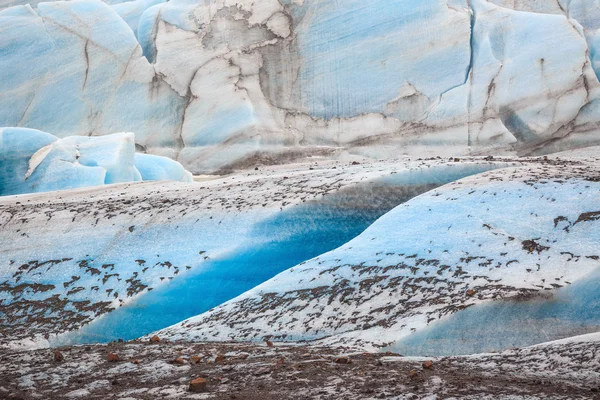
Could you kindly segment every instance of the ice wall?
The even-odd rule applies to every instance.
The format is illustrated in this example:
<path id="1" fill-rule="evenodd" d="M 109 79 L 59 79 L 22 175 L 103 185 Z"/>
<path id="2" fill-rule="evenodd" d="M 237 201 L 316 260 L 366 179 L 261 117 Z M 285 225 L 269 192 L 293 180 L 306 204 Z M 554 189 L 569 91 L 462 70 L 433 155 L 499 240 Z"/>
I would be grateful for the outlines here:
<path id="1" fill-rule="evenodd" d="M 195 173 L 252 166 L 258 162 L 284 162 L 313 155 L 338 157 L 347 153 L 373 157 L 395 157 L 402 154 L 539 153 L 600 142 L 598 87 L 600 14 L 597 0 L 552 1 L 520 0 L 405 0 L 401 1 L 267 0 L 168 1 L 140 0 L 110 5 L 94 0 L 40 3 L 35 10 L 24 4 L 0 10 L 0 125 L 27 127 L 54 132 L 61 137 L 79 134 L 102 135 L 118 131 L 135 131 L 137 144 L 147 152 L 176 159 Z"/>

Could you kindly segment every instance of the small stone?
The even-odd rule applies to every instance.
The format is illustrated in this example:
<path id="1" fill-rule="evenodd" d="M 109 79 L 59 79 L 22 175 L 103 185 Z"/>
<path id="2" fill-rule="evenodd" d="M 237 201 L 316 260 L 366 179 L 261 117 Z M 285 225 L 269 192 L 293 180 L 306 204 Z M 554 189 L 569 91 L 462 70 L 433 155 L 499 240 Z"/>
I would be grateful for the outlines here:
<path id="1" fill-rule="evenodd" d="M 107 356 L 107 361 L 110 362 L 116 362 L 120 360 L 119 356 L 117 354 L 110 352 Z"/>
<path id="2" fill-rule="evenodd" d="M 179 357 L 174 360 L 173 359 L 173 363 L 181 365 L 185 364 L 185 360 L 181 357 Z"/>
<path id="3" fill-rule="evenodd" d="M 269 347 L 273 347 L 274 345 L 272 341 L 268 340 L 266 340 L 266 345 Z"/>
<path id="4" fill-rule="evenodd" d="M 265 375 L 270 373 L 271 371 L 268 367 L 265 367 L 257 369 L 254 373 L 255 376 Z"/>
<path id="5" fill-rule="evenodd" d="M 433 366 L 433 362 L 429 360 L 427 361 L 425 361 L 422 365 L 423 369 L 431 369 Z"/>
<path id="6" fill-rule="evenodd" d="M 54 360 L 57 362 L 62 362 L 64 361 L 64 357 L 60 351 L 56 350 L 54 353 Z"/>
<path id="7" fill-rule="evenodd" d="M 347 356 L 338 356 L 333 359 L 333 361 L 334 363 L 339 364 L 350 364 L 351 362 L 350 358 Z"/>
<path id="8" fill-rule="evenodd" d="M 137 360 L 135 360 L 132 362 L 136 365 L 139 365 L 140 363 L 140 361 L 136 359 Z"/>
<path id="9" fill-rule="evenodd" d="M 189 385 L 189 391 L 194 392 L 202 392 L 206 391 L 207 385 L 207 380 L 203 378 L 197 378 L 193 380 L 192 380 Z"/>
<path id="10" fill-rule="evenodd" d="M 150 342 L 153 343 L 158 343 L 162 340 L 156 335 L 155 335 L 151 337 Z"/>
<path id="11" fill-rule="evenodd" d="M 220 362 L 224 361 L 226 357 L 222 354 L 218 354 L 215 359 L 215 362 Z"/>
<path id="12" fill-rule="evenodd" d="M 466 295 L 467 293 L 467 296 L 471 297 L 477 294 L 477 291 L 472 289 L 468 289 L 470 290 L 467 290 Z"/>
<path id="13" fill-rule="evenodd" d="M 416 370 L 411 370 L 409 373 L 409 377 L 412 379 L 416 378 L 417 376 L 418 378 L 419 372 Z"/>
<path id="14" fill-rule="evenodd" d="M 118 385 L 120 384 L 118 380 L 114 379 L 116 380 L 114 380 L 110 383 L 114 386 Z"/>
<path id="15" fill-rule="evenodd" d="M 197 355 L 195 355 L 191 357 L 191 359 L 194 363 L 198 364 L 201 360 L 201 358 Z"/>

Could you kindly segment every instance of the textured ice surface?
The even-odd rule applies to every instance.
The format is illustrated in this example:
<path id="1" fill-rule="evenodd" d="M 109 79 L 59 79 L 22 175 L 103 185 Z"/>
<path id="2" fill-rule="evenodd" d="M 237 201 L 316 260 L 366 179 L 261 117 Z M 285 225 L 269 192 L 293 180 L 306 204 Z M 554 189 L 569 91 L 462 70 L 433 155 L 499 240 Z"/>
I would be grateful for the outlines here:
<path id="1" fill-rule="evenodd" d="M 35 9 L 22 4 L 0 10 L 0 125 L 28 127 L 52 132 L 61 137 L 72 135 L 103 135 L 124 130 L 136 133 L 136 143 L 147 152 L 176 159 L 194 173 L 253 166 L 258 162 L 282 163 L 311 156 L 344 157 L 348 154 L 371 157 L 395 157 L 405 154 L 456 154 L 496 152 L 530 154 L 598 143 L 600 106 L 598 92 L 600 7 L 597 0 L 548 1 L 526 0 L 419 0 L 391 1 L 327 0 L 286 1 L 218 0 L 212 2 L 140 0 L 109 5 L 99 1 L 43 2 Z"/>
<path id="2" fill-rule="evenodd" d="M 550 338 L 564 337 L 598 329 L 598 317 L 593 310 L 594 296 L 588 295 L 590 303 L 581 305 L 585 292 L 597 290 L 597 280 L 585 281 L 600 265 L 597 198 L 600 190 L 597 158 L 569 161 L 561 159 L 540 160 L 529 165 L 495 171 L 464 179 L 422 195 L 387 213 L 358 237 L 337 249 L 286 271 L 239 297 L 206 313 L 161 331 L 159 335 L 177 339 L 214 340 L 244 340 L 268 337 L 290 340 L 326 338 L 327 342 L 382 345 L 410 339 L 413 332 L 423 331 L 429 325 L 437 336 L 446 353 L 461 353 L 466 347 L 481 349 L 538 343 L 547 338 L 535 334 L 535 324 L 542 328 L 547 317 L 555 318 L 555 330 L 547 333 Z M 500 322 L 514 322 L 500 341 L 486 333 L 486 326 L 470 335 L 472 329 L 492 317 L 485 310 L 509 310 L 504 314 L 496 312 Z M 469 337 L 473 342 L 460 346 L 463 337 Z M 488 309 L 479 309 L 477 304 L 491 303 Z M 514 303 L 493 303 L 503 299 L 513 299 Z M 535 303 L 548 312 L 538 312 Z M 563 293 L 556 289 L 572 286 Z M 566 303 L 557 306 L 553 302 Z"/>
<path id="3" fill-rule="evenodd" d="M 183 279 L 178 279 L 143 296 L 131 303 L 115 311 L 75 333 L 60 339 L 59 343 L 79 343 L 115 340 L 121 338 L 126 340 L 133 339 L 206 311 L 269 279 L 278 273 L 301 262 L 336 248 L 357 236 L 379 217 L 402 202 L 440 185 L 445 178 L 440 177 L 442 182 L 419 184 L 395 184 L 391 179 L 381 179 L 328 195 L 319 200 L 309 201 L 288 209 L 254 225 L 248 234 L 258 245 L 243 246 L 206 264 L 201 271 L 189 274 Z"/>
<path id="4" fill-rule="evenodd" d="M 443 321 L 394 344 L 387 349 L 407 355 L 427 355 L 470 354 L 503 350 L 509 348 L 526 346 L 531 344 L 593 332 L 600 332 L 600 271 L 596 270 L 589 276 L 583 278 L 567 287 L 557 289 L 552 295 L 545 298 L 508 300 L 475 306 L 460 312 Z"/>
<path id="5" fill-rule="evenodd" d="M 352 237 L 393 204 L 428 187 L 442 184 L 469 175 L 511 164 L 502 160 L 465 159 L 462 163 L 436 159 L 425 161 L 350 163 L 315 163 L 240 173 L 200 183 L 144 182 L 65 191 L 55 194 L 35 194 L 0 197 L 0 222 L 3 251 L 0 255 L 0 320 L 6 336 L 1 339 L 3 343 L 76 329 L 115 308 L 125 305 L 121 314 L 115 314 L 115 327 L 106 326 L 90 332 L 102 339 L 138 334 L 134 325 L 156 329 L 203 311 L 239 294 L 300 260 L 336 246 Z M 168 313 L 181 318 L 175 321 L 169 319 Z M 135 298 L 144 307 L 136 308 Z M 154 290 L 163 292 L 155 297 Z"/>
<path id="6" fill-rule="evenodd" d="M 143 14 L 150 8 L 156 5 L 164 3 L 166 0 L 135 0 L 133 1 L 129 1 L 113 5 L 112 7 L 121 18 L 126 22 L 137 37 L 139 22 Z"/>
<path id="7" fill-rule="evenodd" d="M 170 180 L 192 182 L 192 176 L 176 161 L 163 157 L 135 153 L 134 135 L 130 133 L 121 133 L 97 137 L 73 136 L 61 139 L 43 132 L 24 128 L 0 128 L 0 195 L 7 195 L 53 191 L 144 180 Z"/>

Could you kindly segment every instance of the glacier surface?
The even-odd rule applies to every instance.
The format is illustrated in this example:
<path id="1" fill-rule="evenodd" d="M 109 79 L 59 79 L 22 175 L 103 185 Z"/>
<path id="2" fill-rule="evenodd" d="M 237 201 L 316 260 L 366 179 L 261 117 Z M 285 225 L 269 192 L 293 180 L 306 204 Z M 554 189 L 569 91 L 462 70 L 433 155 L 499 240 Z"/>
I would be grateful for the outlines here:
<path id="1" fill-rule="evenodd" d="M 454 354 L 498 350 L 597 331 L 600 326 L 600 316 L 592 305 L 597 302 L 600 237 L 598 203 L 600 174 L 597 155 L 592 158 L 565 158 L 533 159 L 526 165 L 489 172 L 457 181 L 415 198 L 387 213 L 358 237 L 335 250 L 298 265 L 219 307 L 158 332 L 159 336 L 177 340 L 261 340 L 265 338 L 291 341 L 320 339 L 322 343 L 360 345 L 368 348 L 388 346 L 405 354 L 425 353 Z M 494 328 L 504 324 L 504 328 L 493 334 Z"/>
<path id="2" fill-rule="evenodd" d="M 130 338 L 162 328 L 207 310 L 246 291 L 294 264 L 343 244 L 396 204 L 431 188 L 468 175 L 520 163 L 509 160 L 492 161 L 476 158 L 449 163 L 445 160 L 372 162 L 359 164 L 326 162 L 276 167 L 226 176 L 199 183 L 167 182 L 134 182 L 51 193 L 0 197 L 0 223 L 3 251 L 0 255 L 0 324 L 4 326 L 0 346 L 34 338 L 37 343 L 45 342 L 44 334 L 55 343 L 66 343 Z M 89 328 L 55 339 L 56 334 L 77 330 L 90 321 Z"/>
<path id="3" fill-rule="evenodd" d="M 257 163 L 280 163 L 313 155 L 331 157 L 362 156 L 383 158 L 409 154 L 545 153 L 571 147 L 600 143 L 599 127 L 600 11 L 597 0 L 561 0 L 546 2 L 532 0 L 407 0 L 400 1 L 270 0 L 169 1 L 139 0 L 129 2 L 81 0 L 25 4 L 19 0 L 3 0 L 0 19 L 0 126 L 28 127 L 55 133 L 58 137 L 134 132 L 137 145 L 147 152 L 176 159 L 193 172 L 210 172 L 252 166 Z"/>

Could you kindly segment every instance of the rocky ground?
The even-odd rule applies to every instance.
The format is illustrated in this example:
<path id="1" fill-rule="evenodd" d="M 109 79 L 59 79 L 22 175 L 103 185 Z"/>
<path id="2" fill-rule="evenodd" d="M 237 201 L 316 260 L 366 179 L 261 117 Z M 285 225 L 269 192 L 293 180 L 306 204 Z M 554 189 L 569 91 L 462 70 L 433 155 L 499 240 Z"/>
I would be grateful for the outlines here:
<path id="1" fill-rule="evenodd" d="M 600 399 L 600 342 L 596 340 L 573 340 L 492 354 L 459 357 L 431 358 L 404 357 L 389 353 L 362 353 L 349 348 L 341 348 L 274 344 L 270 342 L 257 344 L 241 343 L 175 343 L 162 340 L 60 348 L 29 351 L 14 351 L 2 350 L 0 366 L 0 399 L 53 399 L 72 398 L 95 399 L 262 399 L 372 399 L 383 398 L 406 399 L 466 398 L 583 399 Z"/>

